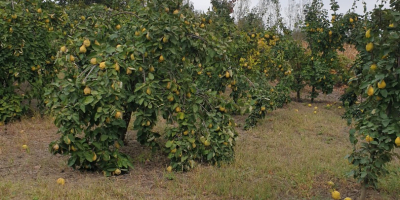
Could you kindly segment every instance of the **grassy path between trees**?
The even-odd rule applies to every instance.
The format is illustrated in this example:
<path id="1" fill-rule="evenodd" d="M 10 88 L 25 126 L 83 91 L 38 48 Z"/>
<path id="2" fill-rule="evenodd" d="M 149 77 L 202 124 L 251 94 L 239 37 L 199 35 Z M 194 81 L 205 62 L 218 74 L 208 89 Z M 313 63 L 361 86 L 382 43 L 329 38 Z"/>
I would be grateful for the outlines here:
<path id="1" fill-rule="evenodd" d="M 334 103 L 330 108 L 326 108 L 327 103 L 316 103 L 309 107 L 307 103 L 299 103 L 293 102 L 284 108 L 272 112 L 255 128 L 249 131 L 243 131 L 241 127 L 236 128 L 240 132 L 236 150 L 236 160 L 233 164 L 217 167 L 201 164 L 191 172 L 183 173 L 169 173 L 165 170 L 168 163 L 161 151 L 153 154 L 145 147 L 141 147 L 135 140 L 135 133 L 128 132 L 128 146 L 121 149 L 134 159 L 135 168 L 127 174 L 108 178 L 97 172 L 81 172 L 67 167 L 67 157 L 51 155 L 47 150 L 49 142 L 57 138 L 56 129 L 49 118 L 41 119 L 35 117 L 16 122 L 0 128 L 0 199 L 144 199 L 330 199 L 330 186 L 326 183 L 332 180 L 343 198 L 348 196 L 354 199 L 359 195 L 360 186 L 345 174 L 352 168 L 344 157 L 353 150 L 348 141 L 348 127 L 340 115 L 345 111 Z M 400 181 L 395 173 L 383 178 L 379 186 L 379 191 L 368 190 L 367 199 L 400 199 Z M 390 170 L 400 174 L 400 161 L 396 158 L 390 165 Z M 245 116 L 235 116 L 236 123 L 244 125 Z M 65 186 L 57 185 L 56 180 L 61 177 L 66 180 Z M 28 147 L 27 152 L 21 148 L 25 143 Z M 163 130 L 159 125 L 156 129 Z"/>

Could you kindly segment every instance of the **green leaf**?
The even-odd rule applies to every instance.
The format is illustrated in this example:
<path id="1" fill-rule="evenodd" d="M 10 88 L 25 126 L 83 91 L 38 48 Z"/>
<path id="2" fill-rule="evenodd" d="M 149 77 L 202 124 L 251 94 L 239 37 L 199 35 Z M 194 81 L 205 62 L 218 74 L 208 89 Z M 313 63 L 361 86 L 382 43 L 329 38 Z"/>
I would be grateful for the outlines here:
<path id="1" fill-rule="evenodd" d="M 93 102 L 94 100 L 93 96 L 87 96 L 86 98 L 85 96 L 84 105 L 87 105 Z"/>
<path id="2" fill-rule="evenodd" d="M 172 146 L 173 142 L 171 141 L 167 141 L 165 147 L 170 148 Z"/>
<path id="3" fill-rule="evenodd" d="M 154 75 L 151 73 L 149 73 L 148 76 L 149 79 L 152 80 L 154 79 Z"/>
<path id="4" fill-rule="evenodd" d="M 207 156 L 207 160 L 211 160 L 214 156 L 214 153 L 213 152 L 209 152 Z"/>
<path id="5" fill-rule="evenodd" d="M 85 153 L 84 151 L 84 156 L 86 159 L 87 160 L 90 162 L 94 161 L 93 160 L 93 154 L 92 156 L 91 152 L 86 151 Z"/>
<path id="6" fill-rule="evenodd" d="M 73 156 L 69 158 L 68 162 L 68 166 L 71 167 L 74 165 L 77 159 L 77 156 Z"/>
<path id="7" fill-rule="evenodd" d="M 108 135 L 101 135 L 100 140 L 103 142 L 107 140 L 108 139 Z"/>

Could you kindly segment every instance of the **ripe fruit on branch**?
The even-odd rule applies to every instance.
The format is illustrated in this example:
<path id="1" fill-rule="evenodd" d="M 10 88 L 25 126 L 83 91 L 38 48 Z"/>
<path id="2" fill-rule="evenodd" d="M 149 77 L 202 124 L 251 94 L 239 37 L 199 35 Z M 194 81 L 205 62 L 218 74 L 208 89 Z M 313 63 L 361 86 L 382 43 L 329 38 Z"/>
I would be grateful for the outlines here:
<path id="1" fill-rule="evenodd" d="M 91 64 L 96 65 L 97 63 L 97 59 L 96 58 L 92 58 L 90 61 Z"/>
<path id="2" fill-rule="evenodd" d="M 86 45 L 82 45 L 79 50 L 80 53 L 86 53 L 87 51 L 86 47 L 84 46 Z"/>
<path id="3" fill-rule="evenodd" d="M 384 80 L 380 80 L 382 81 L 378 82 L 378 84 L 377 84 L 379 89 L 384 89 L 386 86 L 386 84 Z"/>
<path id="4" fill-rule="evenodd" d="M 119 119 L 122 118 L 122 113 L 119 111 L 117 111 L 115 115 L 115 118 Z"/>
<path id="5" fill-rule="evenodd" d="M 230 76 L 230 75 L 229 71 L 226 71 L 225 76 L 227 78 L 231 77 Z"/>
<path id="6" fill-rule="evenodd" d="M 370 32 L 371 30 L 370 29 L 366 31 L 365 36 L 366 38 L 370 38 L 371 34 L 370 36 Z"/>
<path id="7" fill-rule="evenodd" d="M 147 88 L 146 93 L 146 94 L 151 95 L 152 92 L 150 88 Z"/>
<path id="8" fill-rule="evenodd" d="M 372 96 L 374 93 L 374 88 L 370 85 L 367 90 L 367 92 L 368 96 Z"/>
<path id="9" fill-rule="evenodd" d="M 99 66 L 100 69 L 102 70 L 106 68 L 106 63 L 105 62 L 101 62 Z"/>
<path id="10" fill-rule="evenodd" d="M 115 63 L 114 67 L 116 71 L 119 71 L 120 69 L 120 67 L 118 63 Z"/>
<path id="11" fill-rule="evenodd" d="M 159 58 L 159 62 L 163 62 L 164 60 L 164 58 L 162 54 Z"/>
<path id="12" fill-rule="evenodd" d="M 84 46 L 85 44 L 85 47 L 89 47 L 91 43 L 90 40 L 86 39 L 85 39 L 83 43 Z"/>
<path id="13" fill-rule="evenodd" d="M 371 70 L 373 71 L 377 69 L 377 65 L 376 64 L 372 64 L 370 67 Z"/>
<path id="14" fill-rule="evenodd" d="M 366 51 L 371 52 L 372 51 L 374 47 L 373 43 L 368 43 L 366 46 Z"/>
<path id="15" fill-rule="evenodd" d="M 368 135 L 367 135 L 365 139 L 368 143 L 373 141 L 373 138 Z"/>
<path id="16" fill-rule="evenodd" d="M 87 95 L 91 94 L 91 90 L 87 85 L 84 90 L 84 94 Z"/>

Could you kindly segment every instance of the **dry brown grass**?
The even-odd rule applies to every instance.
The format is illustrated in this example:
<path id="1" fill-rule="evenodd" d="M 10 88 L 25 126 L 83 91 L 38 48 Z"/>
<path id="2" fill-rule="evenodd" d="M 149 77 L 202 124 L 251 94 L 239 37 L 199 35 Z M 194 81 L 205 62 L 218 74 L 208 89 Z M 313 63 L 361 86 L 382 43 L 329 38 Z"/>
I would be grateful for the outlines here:
<path id="1" fill-rule="evenodd" d="M 294 102 L 282 109 L 269 113 L 268 117 L 260 122 L 259 126 L 249 131 L 238 130 L 240 134 L 237 142 L 235 162 L 220 168 L 201 164 L 191 172 L 183 173 L 166 173 L 165 166 L 169 163 L 160 152 L 152 154 L 149 148 L 140 146 L 135 140 L 135 133 L 128 132 L 128 146 L 122 148 L 134 158 L 134 169 L 127 174 L 115 177 L 104 177 L 99 172 L 80 172 L 67 167 L 67 157 L 51 155 L 47 149 L 49 142 L 58 138 L 57 130 L 48 119 L 29 118 L 6 126 L 7 130 L 0 128 L 0 199 L 322 199 L 330 199 L 329 188 L 326 182 L 330 180 L 335 182 L 337 190 L 341 192 L 342 197 L 350 196 L 354 199 L 359 193 L 359 185 L 352 179 L 344 175 L 352 168 L 343 157 L 352 150 L 348 138 L 349 128 L 341 117 L 343 110 L 336 105 L 329 109 L 325 109 L 326 102 L 313 104 L 311 108 L 305 103 Z M 368 190 L 368 199 L 400 199 L 400 182 L 397 176 L 390 176 L 382 179 L 379 191 Z M 391 163 L 390 169 L 399 172 L 400 162 L 397 160 Z M 60 177 L 66 178 L 65 186 L 56 185 L 56 180 Z M 236 116 L 236 122 L 243 125 L 245 116 Z M 29 145 L 29 152 L 21 150 L 23 144 Z M 164 125 L 162 121 L 157 130 L 162 130 Z M 312 113 L 317 106 L 317 114 Z"/>
<path id="2" fill-rule="evenodd" d="M 348 58 L 352 61 L 354 61 L 356 58 L 359 52 L 356 50 L 354 45 L 346 44 L 344 44 L 343 47 L 344 47 L 344 51 L 343 52 L 339 51 L 338 50 L 339 55 L 342 55 Z"/>

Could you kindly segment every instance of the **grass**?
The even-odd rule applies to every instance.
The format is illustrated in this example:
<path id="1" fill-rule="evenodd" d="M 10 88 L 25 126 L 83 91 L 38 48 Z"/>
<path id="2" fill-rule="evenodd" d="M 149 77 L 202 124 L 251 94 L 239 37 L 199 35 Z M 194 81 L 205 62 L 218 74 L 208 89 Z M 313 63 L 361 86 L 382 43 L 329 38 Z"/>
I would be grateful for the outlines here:
<path id="1" fill-rule="evenodd" d="M 191 172 L 181 173 L 168 173 L 165 169 L 168 163 L 161 153 L 151 154 L 150 150 L 137 144 L 133 131 L 128 134 L 128 146 L 122 148 L 125 152 L 130 152 L 135 161 L 135 168 L 127 174 L 114 177 L 103 177 L 101 173 L 77 171 L 67 167 L 67 157 L 50 154 L 47 149 L 49 142 L 57 138 L 56 129 L 49 118 L 29 118 L 8 125 L 0 128 L 0 199 L 316 199 L 330 199 L 330 188 L 326 183 L 331 180 L 335 183 L 335 189 L 341 192 L 342 198 L 348 196 L 354 199 L 359 195 L 360 186 L 351 178 L 345 176 L 352 168 L 344 158 L 352 149 L 348 140 L 348 132 L 349 128 L 341 117 L 344 110 L 334 106 L 330 109 L 324 109 L 326 103 L 315 103 L 309 108 L 306 103 L 293 102 L 284 108 L 270 113 L 266 119 L 261 120 L 257 127 L 247 132 L 238 127 L 239 137 L 237 142 L 235 162 L 218 168 L 201 163 Z M 400 181 L 397 175 L 391 175 L 381 179 L 378 191 L 368 190 L 368 199 L 400 199 Z M 394 172 L 400 172 L 400 161 L 394 160 L 389 167 Z M 64 186 L 57 185 L 56 180 L 61 176 L 67 181 Z M 243 125 L 245 117 L 235 116 L 237 123 Z M 22 150 L 22 144 L 28 145 L 29 151 Z M 318 106 L 317 113 L 313 114 L 314 106 Z M 162 124 L 156 128 L 162 130 Z"/>

